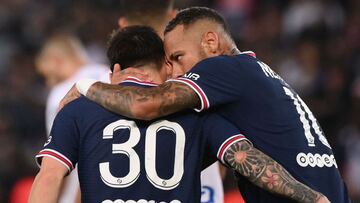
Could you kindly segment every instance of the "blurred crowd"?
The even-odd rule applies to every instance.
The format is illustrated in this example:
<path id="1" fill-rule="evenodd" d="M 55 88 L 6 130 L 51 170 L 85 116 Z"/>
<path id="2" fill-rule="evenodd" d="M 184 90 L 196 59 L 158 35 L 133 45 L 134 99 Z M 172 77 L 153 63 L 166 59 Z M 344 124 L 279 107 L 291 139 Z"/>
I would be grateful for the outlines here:
<path id="1" fill-rule="evenodd" d="M 254 50 L 257 56 L 277 72 L 297 91 L 318 119 L 328 139 L 334 150 L 338 165 L 347 184 L 354 202 L 360 202 L 360 0 L 291 0 L 287 1 L 277 0 L 178 0 L 175 5 L 179 8 L 196 5 L 214 8 L 226 17 L 240 50 Z M 62 0 L 0 0 L 0 202 L 16 202 L 17 195 L 21 189 L 21 184 L 27 184 L 38 170 L 34 160 L 34 156 L 46 139 L 45 122 L 45 103 L 48 91 L 43 78 L 36 72 L 34 59 L 46 39 L 54 33 L 65 31 L 74 33 L 84 44 L 92 62 L 107 63 L 105 55 L 106 42 L 111 31 L 117 27 L 117 21 L 121 13 L 122 0 L 94 0 L 84 1 Z"/>

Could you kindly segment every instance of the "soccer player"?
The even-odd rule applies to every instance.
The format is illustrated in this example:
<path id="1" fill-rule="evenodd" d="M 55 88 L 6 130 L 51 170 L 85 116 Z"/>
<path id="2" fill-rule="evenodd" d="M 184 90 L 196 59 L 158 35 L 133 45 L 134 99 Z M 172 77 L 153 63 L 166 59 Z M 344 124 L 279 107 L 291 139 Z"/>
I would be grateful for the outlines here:
<path id="1" fill-rule="evenodd" d="M 300 201 L 305 194 L 314 198 L 322 195 L 295 180 L 278 164 L 252 146 L 243 135 L 239 134 L 237 129 L 222 117 L 209 113 L 202 115 L 190 112 L 181 113 L 148 122 L 130 119 L 110 112 L 82 96 L 68 105 L 60 111 L 56 118 L 49 139 L 36 157 L 41 166 L 40 171 L 35 179 L 29 203 L 42 202 L 40 203 L 55 202 L 64 176 L 73 169 L 77 162 L 83 202 L 100 202 L 104 203 L 119 202 L 153 202 L 184 203 L 200 201 L 200 172 L 202 168 L 204 153 L 208 156 L 216 157 L 224 163 L 231 163 L 231 159 L 242 159 L 250 162 L 250 166 L 257 170 L 265 170 L 279 174 L 279 181 L 288 191 L 286 192 L 276 190 L 272 191 Z M 111 64 L 120 63 L 122 67 L 134 67 L 145 70 L 154 81 L 161 84 L 167 77 L 167 70 L 164 66 L 164 53 L 162 41 L 156 33 L 149 28 L 136 26 L 127 28 L 115 34 L 111 41 L 108 53 Z M 121 83 L 130 89 L 131 86 L 152 87 L 157 84 L 144 82 L 134 78 L 129 78 Z M 251 182 L 257 178 L 266 178 L 262 176 L 255 177 L 251 174 L 242 174 L 247 176 Z M 294 188 L 303 188 L 303 194 L 294 192 Z M 241 165 L 233 164 L 232 167 L 237 170 Z M 244 153 L 243 155 L 234 152 Z"/>
<path id="2" fill-rule="evenodd" d="M 188 108 L 195 108 L 199 111 L 210 108 L 215 110 L 225 118 L 237 126 L 258 149 L 271 156 L 285 167 L 295 178 L 326 195 L 331 202 L 345 203 L 350 202 L 345 185 L 338 171 L 337 164 L 331 149 L 319 124 L 309 108 L 289 85 L 267 65 L 255 57 L 252 52 L 242 53 L 237 48 L 222 17 L 216 11 L 206 8 L 193 7 L 183 10 L 169 23 L 165 31 L 165 48 L 168 61 L 172 64 L 175 76 L 187 73 L 182 77 L 150 89 L 115 87 L 97 82 L 81 82 L 77 84 L 82 93 L 92 100 L 113 111 L 126 116 L 141 119 L 149 119 L 170 114 Z M 239 177 L 238 184 L 246 202 L 290 202 L 282 197 L 274 195 L 252 184 L 243 177 Z M 269 173 L 268 177 L 254 180 L 260 184 L 264 184 L 269 188 L 283 189 L 277 181 L 279 176 Z M 250 167 L 244 167 L 239 169 L 246 173 L 261 175 L 269 171 L 256 171 Z M 244 161 L 234 159 L 229 164 L 241 163 L 247 166 Z M 63 101 L 67 101 L 75 91 L 74 88 Z"/>
<path id="3" fill-rule="evenodd" d="M 47 98 L 45 115 L 47 136 L 49 135 L 53 122 L 58 111 L 58 107 L 61 100 L 71 88 L 74 83 L 83 78 L 91 78 L 100 80 L 108 75 L 108 70 L 106 65 L 90 63 L 85 49 L 80 41 L 74 36 L 68 33 L 58 33 L 48 38 L 38 55 L 35 62 L 37 70 L 44 78 L 46 82 L 46 86 L 50 89 L 49 94 Z M 79 189 L 77 170 L 74 170 L 66 179 L 62 189 L 62 193 L 59 199 L 59 203 L 70 203 L 79 202 L 77 192 Z"/>
<path id="4" fill-rule="evenodd" d="M 177 11 L 174 7 L 174 0 L 152 0 L 150 4 L 148 0 L 123 0 L 121 5 L 121 9 L 120 11 L 121 15 L 118 20 L 118 24 L 119 28 L 124 28 L 128 26 L 137 25 L 143 25 L 152 27 L 159 35 L 163 39 L 163 32 L 167 24 L 171 19 L 175 17 Z M 219 169 L 219 164 L 217 162 L 210 166 L 202 172 L 201 180 L 203 193 L 201 203 L 223 203 L 224 194 L 222 181 Z M 113 74 L 114 74 L 113 78 L 119 75 L 120 80 L 126 78 L 126 76 L 134 74 L 138 72 L 131 71 L 131 69 L 126 69 L 126 74 L 119 74 L 119 70 L 116 66 Z M 136 75 L 136 76 L 142 79 L 146 79 L 146 77 L 142 78 L 140 74 Z M 138 71 L 139 69 L 135 70 Z"/>

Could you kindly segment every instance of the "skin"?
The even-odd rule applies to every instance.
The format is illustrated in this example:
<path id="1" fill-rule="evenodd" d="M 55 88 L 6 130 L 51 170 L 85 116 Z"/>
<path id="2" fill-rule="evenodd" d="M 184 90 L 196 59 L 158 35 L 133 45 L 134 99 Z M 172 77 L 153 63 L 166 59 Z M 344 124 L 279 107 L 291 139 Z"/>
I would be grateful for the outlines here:
<path id="1" fill-rule="evenodd" d="M 68 171 L 66 167 L 58 161 L 52 158 L 48 157 L 43 157 L 40 170 L 36 177 L 34 182 L 32 188 L 29 198 L 29 203 L 56 203 L 60 195 L 62 184 L 66 175 Z M 148 64 L 147 66 L 136 68 L 140 74 L 155 83 L 163 83 L 169 76 L 171 69 L 165 65 L 159 71 L 155 68 L 155 64 Z M 114 72 L 110 75 L 110 79 L 112 83 L 117 84 L 125 79 L 125 75 L 120 73 L 121 67 L 117 64 L 114 68 Z M 138 74 L 132 74 L 131 70 L 127 72 L 126 76 L 136 77 Z M 80 203 L 81 199 L 80 187 L 76 201 Z"/>
<path id="2" fill-rule="evenodd" d="M 149 19 L 146 15 L 144 19 L 133 19 L 125 17 L 120 17 L 118 20 L 118 24 L 119 28 L 124 28 L 128 26 L 137 25 L 146 25 L 151 27 L 155 29 L 161 38 L 163 38 L 163 31 L 168 21 L 175 17 L 178 11 L 171 6 L 165 14 L 157 16 L 156 15 Z M 59 78 L 59 70 L 64 70 L 64 68 L 60 68 L 60 69 L 56 66 L 58 61 L 54 60 L 50 61 L 40 60 L 40 56 L 37 62 L 37 69 L 40 74 L 44 76 L 46 80 L 47 86 L 52 87 L 58 83 L 61 82 L 61 78 Z M 126 74 L 120 74 L 120 65 L 119 67 L 115 67 L 113 73 L 111 73 L 109 77 L 112 84 L 118 84 L 128 76 L 132 76 L 140 79 L 146 81 L 156 82 L 156 80 L 164 80 L 157 78 L 152 78 L 150 79 L 147 72 L 140 69 L 133 69 L 131 68 L 126 70 Z M 65 101 L 69 102 L 76 98 L 80 97 L 80 94 L 76 91 L 72 92 L 73 99 L 65 100 Z M 77 201 L 75 202 L 80 202 L 80 187 L 77 196 Z M 59 109 L 61 109 L 64 105 L 60 104 Z M 75 66 L 70 67 L 80 67 L 80 64 Z M 73 86 L 71 90 L 75 90 Z"/>
<path id="3" fill-rule="evenodd" d="M 281 165 L 265 154 L 253 147 L 246 141 L 240 141 L 230 146 L 228 150 L 225 153 L 224 161 L 231 166 L 231 168 L 247 178 L 254 184 L 270 192 L 288 197 L 298 202 L 330 202 L 322 194 L 314 191 L 305 185 L 299 182 L 288 173 Z"/>
<path id="4" fill-rule="evenodd" d="M 61 189 L 62 184 L 64 180 L 64 178 L 68 171 L 66 167 L 58 161 L 52 158 L 48 157 L 44 157 L 42 160 L 42 166 L 33 183 L 28 202 L 31 203 L 56 203 L 58 199 Z"/>
<path id="5" fill-rule="evenodd" d="M 91 86 L 86 95 L 91 100 L 101 105 L 105 108 L 116 113 L 132 118 L 148 120 L 163 116 L 200 105 L 200 100 L 194 91 L 188 86 L 184 84 L 175 82 L 168 82 L 153 88 L 126 87 L 110 85 L 97 82 Z M 231 146 L 225 155 L 225 161 L 240 174 L 246 177 L 253 183 L 270 192 L 288 197 L 298 202 L 330 202 L 326 197 L 294 179 L 282 166 L 272 159 L 258 150 L 243 142 L 239 142 Z M 201 20 L 187 27 L 179 25 L 173 30 L 166 34 L 164 39 L 167 61 L 173 68 L 173 77 L 177 77 L 187 72 L 198 62 L 206 58 L 224 54 L 228 55 L 240 53 L 231 39 L 225 34 L 221 27 L 211 22 Z M 62 106 L 80 95 L 74 87 L 64 99 L 61 103 Z"/>
<path id="6" fill-rule="evenodd" d="M 239 142 L 232 144 L 225 153 L 224 160 L 231 168 L 247 178 L 256 185 L 269 191 L 289 197 L 299 202 L 309 203 L 314 202 L 329 202 L 319 193 L 313 192 L 310 188 L 298 182 L 279 164 L 272 159 L 255 148 L 246 141 L 239 141 Z M 67 168 L 63 164 L 52 158 L 44 157 L 42 161 L 42 166 L 34 181 L 29 199 L 29 203 L 53 203 L 57 202 L 63 180 L 67 172 Z"/>

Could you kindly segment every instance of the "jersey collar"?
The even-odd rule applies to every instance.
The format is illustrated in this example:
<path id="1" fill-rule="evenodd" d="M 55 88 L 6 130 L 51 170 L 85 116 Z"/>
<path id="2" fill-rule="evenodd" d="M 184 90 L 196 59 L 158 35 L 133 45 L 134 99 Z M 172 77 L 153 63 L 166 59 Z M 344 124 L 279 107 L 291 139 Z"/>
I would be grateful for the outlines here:
<path id="1" fill-rule="evenodd" d="M 245 54 L 253 57 L 256 58 L 256 54 L 252 51 L 244 51 L 239 54 Z"/>
<path id="2" fill-rule="evenodd" d="M 152 87 L 160 85 L 155 83 L 139 80 L 141 79 L 134 77 L 130 76 L 128 77 L 119 84 L 127 83 L 138 84 L 148 86 L 152 86 Z"/>

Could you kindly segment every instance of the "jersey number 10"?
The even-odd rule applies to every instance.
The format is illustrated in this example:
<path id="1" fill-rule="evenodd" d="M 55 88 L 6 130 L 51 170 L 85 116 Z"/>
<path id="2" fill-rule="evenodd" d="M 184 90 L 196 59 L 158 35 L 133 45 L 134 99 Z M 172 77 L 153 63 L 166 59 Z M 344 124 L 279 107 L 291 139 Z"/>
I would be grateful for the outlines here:
<path id="1" fill-rule="evenodd" d="M 321 143 L 331 149 L 331 147 L 323 133 L 323 132 L 318 124 L 318 122 L 308 107 L 298 95 L 298 94 L 289 87 L 285 81 L 266 64 L 262 62 L 259 61 L 257 62 L 263 71 L 266 76 L 269 77 L 279 80 L 284 85 L 283 88 L 285 92 L 286 96 L 287 95 L 292 99 L 298 113 L 300 117 L 300 120 L 303 126 L 305 136 L 309 146 L 314 148 L 315 144 L 314 138 L 311 132 L 311 127 L 313 128 L 319 139 Z M 305 118 L 307 113 L 309 119 Z M 310 120 L 312 124 L 310 128 L 310 124 L 309 120 Z"/>
<path id="2" fill-rule="evenodd" d="M 184 157 L 185 137 L 185 133 L 182 127 L 178 123 L 162 120 L 153 123 L 147 128 L 145 138 L 145 169 L 147 178 L 151 184 L 160 189 L 165 190 L 170 190 L 176 188 L 181 180 L 184 172 Z M 125 142 L 120 144 L 112 144 L 112 154 L 125 154 L 129 159 L 129 173 L 123 177 L 116 177 L 112 175 L 110 171 L 109 162 L 103 162 L 99 164 L 99 168 L 102 181 L 108 186 L 116 188 L 123 188 L 128 187 L 136 182 L 140 175 L 140 160 L 138 155 L 133 148 L 140 142 L 140 131 L 135 122 L 123 119 L 114 122 L 105 127 L 103 131 L 103 139 L 112 139 L 115 131 L 121 129 L 129 129 L 130 133 L 129 139 Z M 173 176 L 168 179 L 163 179 L 158 176 L 156 169 L 156 147 L 157 133 L 161 130 L 168 130 L 173 132 L 176 139 L 175 150 L 174 169 Z"/>
<path id="3" fill-rule="evenodd" d="M 312 127 L 317 135 L 321 143 L 331 149 L 331 147 L 323 133 L 323 132 L 318 124 L 318 122 L 311 111 L 310 110 L 303 100 L 293 91 L 289 88 L 284 86 L 283 88 L 286 94 L 287 95 L 292 99 L 297 111 L 300 116 L 300 120 L 303 125 L 304 133 L 308 143 L 308 146 L 313 147 L 315 146 L 314 139 L 314 138 L 310 130 L 311 128 Z M 309 121 L 306 117 L 306 113 L 308 115 Z M 310 128 L 310 124 L 309 119 L 310 120 L 312 124 Z"/>

